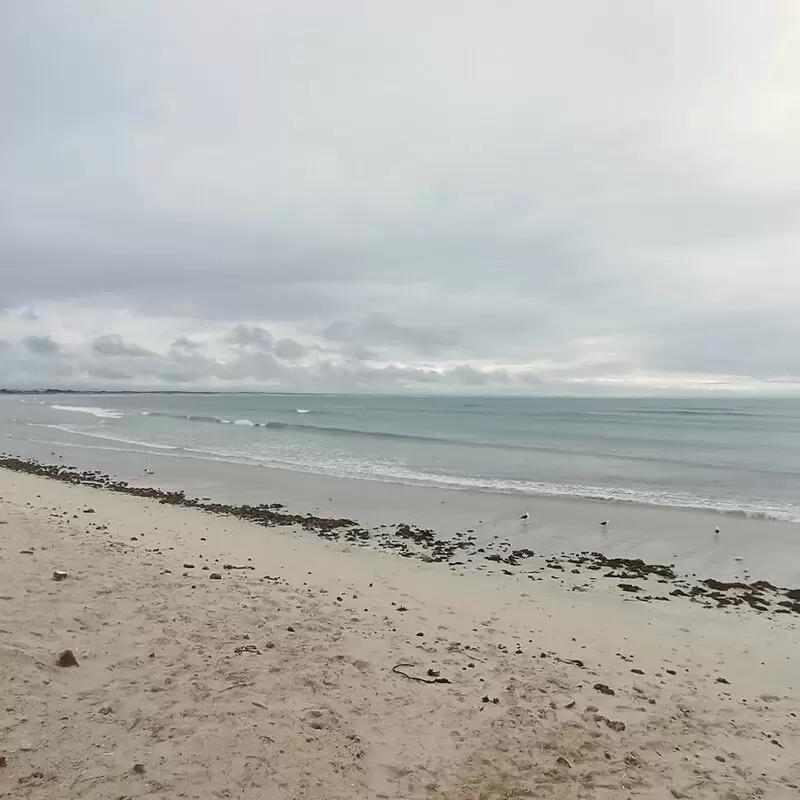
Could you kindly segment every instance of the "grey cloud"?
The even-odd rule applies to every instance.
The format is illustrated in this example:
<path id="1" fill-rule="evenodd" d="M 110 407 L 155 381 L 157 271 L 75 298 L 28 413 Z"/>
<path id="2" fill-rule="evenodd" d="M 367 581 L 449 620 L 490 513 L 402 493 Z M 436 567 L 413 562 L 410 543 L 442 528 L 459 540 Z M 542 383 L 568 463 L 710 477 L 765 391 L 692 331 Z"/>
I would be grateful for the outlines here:
<path id="1" fill-rule="evenodd" d="M 476 385 L 480 386 L 489 384 L 491 381 L 491 376 L 488 374 L 475 369 L 469 365 L 461 365 L 451 370 L 450 375 L 459 383 L 467 386 Z"/>
<path id="2" fill-rule="evenodd" d="M 380 356 L 375 350 L 356 344 L 345 344 L 340 350 L 342 356 L 349 360 L 356 361 L 375 361 L 379 360 Z"/>
<path id="3" fill-rule="evenodd" d="M 220 388 L 276 389 L 295 391 L 436 392 L 496 393 L 617 394 L 616 381 L 605 381 L 609 374 L 623 377 L 631 371 L 630 365 L 622 362 L 596 370 L 589 366 L 580 380 L 560 373 L 560 368 L 518 370 L 476 365 L 464 362 L 441 368 L 392 364 L 379 364 L 347 360 L 340 362 L 318 359 L 306 364 L 281 360 L 274 354 L 247 347 L 226 351 L 228 355 L 213 357 L 169 347 L 164 355 L 130 343 L 114 354 L 98 353 L 91 340 L 83 347 L 74 347 L 35 361 L 16 358 L 14 346 L 0 351 L 0 371 L 20 387 L 104 388 L 115 389 L 166 385 L 193 389 Z M 765 379 L 778 391 L 796 388 L 798 383 L 785 376 Z M 732 384 L 725 376 L 707 383 L 723 389 Z M 228 337 L 223 333 L 217 342 L 224 343 Z M 639 393 L 649 391 L 640 385 Z"/>
<path id="4" fill-rule="evenodd" d="M 88 370 L 88 375 L 103 381 L 122 382 L 130 380 L 134 375 L 129 370 L 113 368 L 103 364 L 97 364 L 91 366 Z"/>
<path id="5" fill-rule="evenodd" d="M 233 364 L 229 373 L 232 380 L 245 379 L 250 379 L 258 381 L 280 379 L 284 374 L 284 368 L 272 354 L 260 352 L 250 355 L 243 355 Z"/>
<path id="6" fill-rule="evenodd" d="M 508 384 L 511 379 L 507 371 L 502 369 L 480 370 L 475 368 L 468 364 L 464 364 L 452 369 L 449 374 L 455 381 L 466 386 L 482 386 L 494 384 Z"/>
<path id="7" fill-rule="evenodd" d="M 226 336 L 226 341 L 232 344 L 246 347 L 250 347 L 267 352 L 272 351 L 274 344 L 274 340 L 272 334 L 264 328 L 258 326 L 239 324 Z"/>
<path id="8" fill-rule="evenodd" d="M 275 344 L 275 355 L 282 360 L 294 361 L 304 358 L 308 353 L 308 348 L 296 341 L 291 339 L 280 339 Z"/>
<path id="9" fill-rule="evenodd" d="M 800 374 L 794 353 L 799 312 L 800 119 L 796 105 L 800 42 L 781 5 L 732 0 L 719 8 L 625 2 L 601 11 L 581 2 L 512 4 L 501 14 L 481 4 L 384 4 L 365 15 L 359 4 L 312 2 L 302 10 L 269 0 L 224 9 L 210 0 L 144 4 L 120 0 L 107 4 L 5 3 L 0 11 L 0 175 L 1 337 L 14 342 L 68 329 L 72 338 L 114 331 L 81 355 L 26 347 L 29 358 L 90 378 L 147 382 L 264 381 L 271 386 L 401 388 L 407 385 L 547 390 L 536 375 L 564 382 L 619 377 L 621 390 L 640 373 L 701 374 L 719 373 L 764 381 Z M 118 309 L 124 322 L 83 322 L 86 311 Z M 139 332 L 163 324 L 166 352 Z M 22 353 L 14 374 L 29 375 Z"/>
<path id="10" fill-rule="evenodd" d="M 372 313 L 358 323 L 336 322 L 327 326 L 321 333 L 324 339 L 356 346 L 365 346 L 374 348 L 385 346 L 398 348 L 403 351 L 428 356 L 453 350 L 463 338 L 453 331 L 434 327 L 411 326 L 399 324 L 383 313 Z"/>
<path id="11" fill-rule="evenodd" d="M 756 311 L 729 309 L 727 313 L 721 312 L 706 320 L 701 312 L 691 315 L 679 325 L 668 325 L 656 330 L 646 342 L 646 360 L 666 371 L 677 370 L 739 374 L 743 373 L 761 379 L 779 375 L 800 375 L 800 353 L 794 347 L 784 347 L 783 343 L 800 342 L 800 315 L 792 313 L 765 315 Z"/>
<path id="12" fill-rule="evenodd" d="M 116 334 L 109 334 L 96 338 L 92 344 L 92 350 L 99 355 L 112 356 L 150 357 L 155 355 L 152 351 L 134 344 L 130 345 L 125 343 L 120 335 Z"/>
<path id="13" fill-rule="evenodd" d="M 171 349 L 176 351 L 193 352 L 202 349 L 202 344 L 192 340 L 187 337 L 179 337 L 173 341 L 171 345 Z"/>
<path id="14" fill-rule="evenodd" d="M 125 388 L 138 385 L 148 386 L 162 384 L 202 388 L 208 386 L 260 386 L 288 388 L 299 391 L 322 388 L 332 391 L 354 391 L 475 389 L 508 385 L 514 381 L 505 370 L 477 368 L 471 365 L 463 364 L 442 370 L 393 364 L 373 365 L 354 361 L 341 363 L 320 360 L 304 366 L 288 355 L 307 354 L 307 349 L 293 340 L 280 340 L 275 354 L 251 347 L 237 348 L 230 357 L 212 358 L 194 351 L 170 346 L 165 354 L 157 353 L 135 343 L 126 342 L 115 334 L 107 334 L 86 342 L 84 346 L 49 352 L 49 358 L 36 369 L 29 363 L 19 374 L 26 375 L 22 385 L 43 386 L 49 385 L 70 386 L 96 385 L 102 388 Z M 3 371 L 7 373 L 20 363 L 11 361 Z M 253 332 L 240 332 L 243 339 L 251 341 Z M 217 343 L 229 343 L 229 333 L 221 336 Z M 264 336 L 255 333 L 255 341 L 263 342 Z"/>
<path id="15" fill-rule="evenodd" d="M 166 384 L 207 384 L 218 381 L 235 386 L 237 382 L 248 381 L 256 382 L 277 380 L 284 374 L 282 366 L 272 353 L 264 352 L 258 348 L 244 347 L 238 350 L 232 358 L 216 359 L 203 355 L 195 348 L 185 348 L 170 346 L 165 354 L 157 353 L 135 344 L 125 343 L 113 336 L 100 337 L 101 347 L 97 348 L 98 340 L 94 341 L 89 351 L 70 359 L 76 372 L 86 371 L 89 375 L 102 379 L 132 383 L 140 382 L 145 383 L 162 382 Z M 246 340 L 264 344 L 264 335 L 250 331 L 246 336 L 240 332 Z M 222 338 L 221 342 L 230 343 L 229 335 Z"/>
<path id="16" fill-rule="evenodd" d="M 59 354 L 61 349 L 58 343 L 49 336 L 38 336 L 32 335 L 25 338 L 24 343 L 28 350 L 38 355 L 47 356 L 51 356 Z"/>

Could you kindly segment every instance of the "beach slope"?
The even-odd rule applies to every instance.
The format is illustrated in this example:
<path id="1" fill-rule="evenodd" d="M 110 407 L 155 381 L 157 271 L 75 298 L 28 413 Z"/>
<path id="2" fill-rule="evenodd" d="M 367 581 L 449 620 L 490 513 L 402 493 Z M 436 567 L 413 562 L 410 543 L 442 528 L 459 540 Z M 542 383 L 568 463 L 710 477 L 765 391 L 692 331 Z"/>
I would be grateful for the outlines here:
<path id="1" fill-rule="evenodd" d="M 317 538 L 295 528 L 264 528 L 241 520 L 24 474 L 0 472 L 0 798 L 107 800 L 125 798 L 436 798 L 466 800 L 502 798 L 781 798 L 798 796 L 800 737 L 798 691 L 800 660 L 795 615 L 763 616 L 744 608 L 710 609 L 694 603 L 643 603 L 602 588 L 581 592 L 555 581 L 481 574 Z M 78 666 L 59 666 L 58 658 L 71 649 Z"/>

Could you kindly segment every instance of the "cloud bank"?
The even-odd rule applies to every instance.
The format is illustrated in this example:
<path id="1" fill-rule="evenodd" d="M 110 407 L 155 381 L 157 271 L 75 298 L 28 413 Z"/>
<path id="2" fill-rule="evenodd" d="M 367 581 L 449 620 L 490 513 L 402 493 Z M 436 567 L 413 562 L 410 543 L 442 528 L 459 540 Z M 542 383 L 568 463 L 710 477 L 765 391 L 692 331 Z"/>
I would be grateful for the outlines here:
<path id="1" fill-rule="evenodd" d="M 312 391 L 470 391 L 556 393 L 800 392 L 800 150 L 800 10 L 794 2 L 622 2 L 607 10 L 576 2 L 402 4 L 235 2 L 223 7 L 207 0 L 34 3 L 12 0 L 0 8 L 0 373 L 4 386 L 254 388 Z"/>

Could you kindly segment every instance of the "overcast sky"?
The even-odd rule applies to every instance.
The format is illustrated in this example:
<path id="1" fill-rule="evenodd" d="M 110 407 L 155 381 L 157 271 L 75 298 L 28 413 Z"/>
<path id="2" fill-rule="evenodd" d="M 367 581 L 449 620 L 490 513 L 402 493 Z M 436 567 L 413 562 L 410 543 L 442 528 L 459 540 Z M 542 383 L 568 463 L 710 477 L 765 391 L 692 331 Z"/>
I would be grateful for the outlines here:
<path id="1" fill-rule="evenodd" d="M 7 386 L 245 388 L 305 390 L 575 393 L 800 392 L 800 2 L 674 0 L 441 2 L 142 0 L 4 0 L 0 5 L 0 383 Z"/>

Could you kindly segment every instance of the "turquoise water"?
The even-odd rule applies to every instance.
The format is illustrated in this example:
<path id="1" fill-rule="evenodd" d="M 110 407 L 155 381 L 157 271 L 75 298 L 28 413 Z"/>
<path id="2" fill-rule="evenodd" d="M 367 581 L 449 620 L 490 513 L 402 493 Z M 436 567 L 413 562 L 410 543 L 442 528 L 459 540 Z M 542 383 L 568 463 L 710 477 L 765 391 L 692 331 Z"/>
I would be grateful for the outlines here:
<path id="1" fill-rule="evenodd" d="M 351 477 L 518 493 L 592 497 L 658 505 L 707 508 L 731 514 L 800 521 L 800 400 L 713 400 L 339 396 L 309 395 L 141 395 L 76 395 L 5 398 L 2 405 L 4 449 L 14 452 L 14 440 L 144 452 L 160 458 L 189 458 L 213 464 L 219 460 Z"/>

